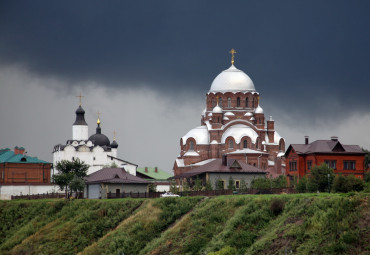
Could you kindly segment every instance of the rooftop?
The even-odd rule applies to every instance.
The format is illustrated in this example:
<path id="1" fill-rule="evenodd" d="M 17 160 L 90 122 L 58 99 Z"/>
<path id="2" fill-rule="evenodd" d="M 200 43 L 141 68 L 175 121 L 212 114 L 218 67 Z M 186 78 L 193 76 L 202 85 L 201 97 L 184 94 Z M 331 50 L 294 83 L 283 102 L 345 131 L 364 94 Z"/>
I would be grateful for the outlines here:
<path id="1" fill-rule="evenodd" d="M 157 169 L 157 173 L 155 170 L 156 168 L 154 167 L 146 167 L 147 169 L 147 173 L 145 170 L 145 166 L 144 168 L 137 168 L 137 172 L 141 173 L 141 174 L 149 177 L 150 178 L 157 180 L 166 180 L 169 178 L 173 176 L 173 175 L 162 170 L 158 168 Z"/>

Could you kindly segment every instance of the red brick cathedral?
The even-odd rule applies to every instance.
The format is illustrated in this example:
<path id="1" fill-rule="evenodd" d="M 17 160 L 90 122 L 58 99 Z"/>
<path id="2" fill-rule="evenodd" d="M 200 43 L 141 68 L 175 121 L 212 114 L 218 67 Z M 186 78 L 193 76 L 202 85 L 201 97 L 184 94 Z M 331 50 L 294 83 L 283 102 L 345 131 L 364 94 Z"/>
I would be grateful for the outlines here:
<path id="1" fill-rule="evenodd" d="M 180 140 L 181 151 L 174 164 L 174 171 L 175 175 L 181 174 L 193 168 L 207 163 L 215 159 L 220 158 L 225 155 L 229 158 L 238 159 L 262 169 L 267 170 L 274 176 L 281 174 L 282 168 L 281 156 L 284 155 L 285 147 L 285 141 L 275 130 L 273 121 L 271 115 L 267 121 L 263 110 L 260 105 L 259 94 L 256 90 L 253 82 L 248 75 L 234 66 L 234 55 L 235 51 L 231 49 L 232 59 L 230 68 L 221 72 L 213 81 L 209 91 L 206 95 L 206 107 L 203 112 L 201 118 L 201 126 L 195 128 L 191 130 L 184 136 Z"/>

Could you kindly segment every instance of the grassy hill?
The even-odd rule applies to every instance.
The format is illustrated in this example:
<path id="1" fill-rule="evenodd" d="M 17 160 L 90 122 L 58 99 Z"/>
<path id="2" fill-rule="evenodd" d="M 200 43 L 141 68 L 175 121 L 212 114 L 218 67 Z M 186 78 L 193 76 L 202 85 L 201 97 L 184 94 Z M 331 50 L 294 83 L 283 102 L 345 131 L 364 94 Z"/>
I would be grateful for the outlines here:
<path id="1" fill-rule="evenodd" d="M 229 254 L 311 254 L 370 254 L 370 203 L 368 194 L 353 194 L 319 194 L 275 195 L 246 195 L 224 196 L 211 198 L 193 197 L 149 199 L 84 200 L 66 201 L 62 200 L 22 201 L 0 201 L 0 254 L 147 254 Z"/>

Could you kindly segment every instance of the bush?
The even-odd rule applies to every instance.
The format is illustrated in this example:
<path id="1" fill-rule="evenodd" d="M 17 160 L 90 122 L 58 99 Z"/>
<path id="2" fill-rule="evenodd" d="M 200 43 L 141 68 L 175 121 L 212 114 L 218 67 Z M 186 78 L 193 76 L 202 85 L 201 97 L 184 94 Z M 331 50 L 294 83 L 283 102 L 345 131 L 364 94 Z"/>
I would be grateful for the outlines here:
<path id="1" fill-rule="evenodd" d="M 262 178 L 257 178 L 252 181 L 251 186 L 254 189 L 270 189 L 272 184 L 271 183 L 270 179 Z"/>
<path id="2" fill-rule="evenodd" d="M 334 179 L 334 176 L 333 169 L 329 168 L 326 164 L 322 164 L 319 166 L 314 166 L 311 170 L 309 178 L 311 183 L 309 186 L 312 192 L 316 190 L 312 190 L 312 189 L 317 188 L 320 192 L 324 192 L 329 190 L 329 184 L 331 187 Z"/>
<path id="3" fill-rule="evenodd" d="M 333 187 L 333 188 L 335 191 L 336 192 L 346 193 L 352 191 L 362 191 L 364 188 L 364 181 L 358 178 L 357 178 L 353 175 L 345 176 L 341 175 L 337 175 L 334 180 Z"/>
<path id="4" fill-rule="evenodd" d="M 308 192 L 307 191 L 307 187 L 308 181 L 306 176 L 304 176 L 304 177 L 300 179 L 296 186 L 296 188 L 297 192 L 302 193 Z"/>
<path id="5" fill-rule="evenodd" d="M 273 198 L 271 201 L 270 206 L 270 210 L 272 214 L 276 216 L 280 214 L 283 210 L 285 206 L 285 201 L 281 199 L 277 198 Z"/>

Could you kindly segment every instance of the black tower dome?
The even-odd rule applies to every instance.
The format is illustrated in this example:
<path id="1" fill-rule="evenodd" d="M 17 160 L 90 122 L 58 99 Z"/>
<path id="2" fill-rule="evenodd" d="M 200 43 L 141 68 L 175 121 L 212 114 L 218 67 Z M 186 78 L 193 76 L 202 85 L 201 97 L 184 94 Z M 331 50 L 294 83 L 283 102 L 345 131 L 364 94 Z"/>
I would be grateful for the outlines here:
<path id="1" fill-rule="evenodd" d="M 75 125 L 87 125 L 87 124 L 84 117 L 85 112 L 83 108 L 82 109 L 81 104 L 76 111 L 75 114 L 76 112 L 76 121 L 72 124 Z"/>
<path id="2" fill-rule="evenodd" d="M 96 134 L 93 135 L 89 137 L 89 140 L 93 142 L 95 144 L 93 145 L 105 146 L 109 147 L 110 146 L 110 142 L 107 136 L 103 134 L 101 134 L 100 122 L 99 118 L 97 122 L 98 125 L 96 129 Z"/>

